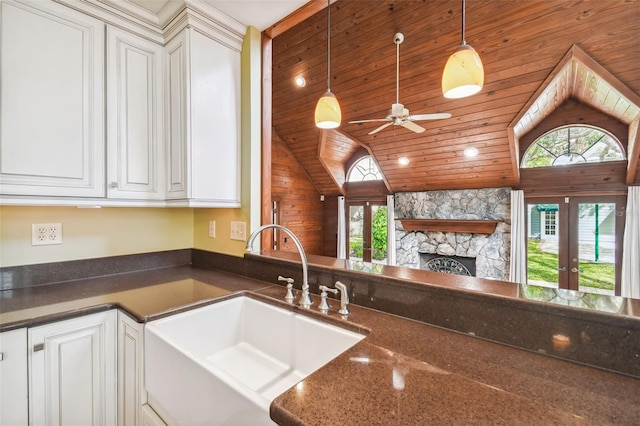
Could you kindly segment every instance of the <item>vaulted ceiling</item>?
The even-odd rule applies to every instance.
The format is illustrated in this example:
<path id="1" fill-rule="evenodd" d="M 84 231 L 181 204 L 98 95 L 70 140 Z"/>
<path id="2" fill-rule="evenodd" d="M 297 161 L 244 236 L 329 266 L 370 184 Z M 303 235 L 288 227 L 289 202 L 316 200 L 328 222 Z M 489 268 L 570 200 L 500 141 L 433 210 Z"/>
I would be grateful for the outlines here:
<path id="1" fill-rule="evenodd" d="M 272 47 L 272 126 L 322 194 L 339 194 L 342 190 L 334 172 L 340 160 L 334 157 L 321 161 L 330 151 L 325 143 L 336 141 L 352 150 L 358 145 L 366 147 L 374 156 L 392 192 L 466 188 L 517 186 L 517 148 L 509 136 L 509 127 L 525 114 L 552 80 L 551 75 L 575 44 L 615 80 L 629 97 L 638 98 L 640 85 L 640 2 L 617 0 L 584 1 L 550 0 L 468 0 L 466 7 L 466 40 L 481 56 L 485 71 L 485 86 L 479 94 L 458 100 L 444 99 L 441 90 L 441 76 L 446 60 L 461 42 L 461 2 L 457 0 L 422 1 L 338 0 L 331 5 L 331 89 L 341 103 L 343 120 L 337 135 L 324 135 L 314 124 L 314 107 L 327 85 L 327 10 L 322 10 L 274 37 Z M 427 131 L 418 134 L 399 126 L 391 126 L 373 135 L 367 134 L 381 123 L 349 124 L 351 120 L 386 117 L 396 95 L 396 53 L 393 35 L 401 31 L 406 38 L 400 47 L 400 102 L 414 114 L 449 112 L 453 117 L 443 120 L 419 122 Z M 637 163 L 638 149 L 634 149 L 630 174 L 638 185 Z M 477 147 L 479 154 L 476 158 L 466 158 L 462 151 L 469 146 Z M 301 74 L 308 84 L 302 88 L 294 86 L 294 78 Z M 398 157 L 409 157 L 409 166 L 398 165 Z M 581 98 L 570 91 L 569 97 Z"/>

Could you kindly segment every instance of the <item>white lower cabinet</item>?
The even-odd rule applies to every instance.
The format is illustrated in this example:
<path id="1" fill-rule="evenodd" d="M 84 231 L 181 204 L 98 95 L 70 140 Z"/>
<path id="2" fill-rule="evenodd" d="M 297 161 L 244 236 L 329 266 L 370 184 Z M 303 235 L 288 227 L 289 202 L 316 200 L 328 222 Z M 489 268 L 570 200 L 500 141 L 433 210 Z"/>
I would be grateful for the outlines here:
<path id="1" fill-rule="evenodd" d="M 24 425 L 28 424 L 28 381 L 27 358 L 27 328 L 20 329 L 0 333 L 0 425 Z"/>
<path id="2" fill-rule="evenodd" d="M 117 390 L 116 311 L 111 310 L 28 329 L 29 391 L 29 416 L 31 425 L 115 425 L 117 416 L 116 394 Z"/>
<path id="3" fill-rule="evenodd" d="M 144 324 L 139 323 L 120 310 L 112 310 L 30 328 L 23 328 L 0 333 L 0 425 L 12 426 L 39 425 L 82 425 L 159 426 L 165 424 L 147 403 L 147 394 L 144 382 Z"/>
<path id="4" fill-rule="evenodd" d="M 136 322 L 123 312 L 118 311 L 118 424 L 122 426 L 136 426 L 156 423 L 149 422 L 143 413 L 142 407 L 147 402 L 147 395 L 144 385 L 144 346 L 143 333 L 144 325 Z"/>

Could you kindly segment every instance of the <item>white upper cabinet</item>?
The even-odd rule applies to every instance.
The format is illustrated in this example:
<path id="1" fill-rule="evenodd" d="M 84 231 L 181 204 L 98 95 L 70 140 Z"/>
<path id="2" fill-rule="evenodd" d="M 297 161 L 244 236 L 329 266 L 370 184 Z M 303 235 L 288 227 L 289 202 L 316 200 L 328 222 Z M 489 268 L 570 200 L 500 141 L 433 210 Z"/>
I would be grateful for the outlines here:
<path id="1" fill-rule="evenodd" d="M 240 50 L 233 48 L 188 27 L 171 40 L 166 47 L 167 55 L 168 105 L 169 111 L 167 135 L 168 177 L 167 199 L 175 200 L 174 204 L 194 206 L 240 207 Z"/>
<path id="2" fill-rule="evenodd" d="M 0 116 L 0 193 L 14 195 L 47 196 L 99 197 L 105 196 L 104 147 L 104 23 L 67 7 L 48 1 L 35 1 L 25 4 L 4 0 L 0 3 L 1 9 L 0 42 L 0 91 L 1 95 Z"/>
<path id="3" fill-rule="evenodd" d="M 164 51 L 162 47 L 141 37 L 108 25 L 107 32 L 107 105 L 108 109 L 107 152 L 107 193 L 109 198 L 138 199 L 164 200 L 163 109 L 163 65 Z"/>
<path id="4" fill-rule="evenodd" d="M 190 3 L 155 26 L 101 2 L 78 2 L 74 0 L 0 0 L 0 204 L 139 206 L 240 207 L 240 112 L 241 50 L 245 27 L 203 3 L 196 13 Z"/>

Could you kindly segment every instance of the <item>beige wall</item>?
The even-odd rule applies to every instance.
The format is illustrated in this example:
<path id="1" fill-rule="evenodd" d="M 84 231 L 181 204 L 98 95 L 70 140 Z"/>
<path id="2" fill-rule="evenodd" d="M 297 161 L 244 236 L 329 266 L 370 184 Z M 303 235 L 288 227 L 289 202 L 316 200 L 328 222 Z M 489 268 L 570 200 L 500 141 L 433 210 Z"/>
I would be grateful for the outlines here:
<path id="1" fill-rule="evenodd" d="M 100 257 L 187 248 L 193 247 L 193 209 L 185 208 L 168 209 L 152 208 L 116 208 L 82 209 L 74 207 L 33 207 L 1 206 L 0 211 L 0 265 L 4 267 Z M 62 223 L 63 236 L 61 245 L 31 246 L 31 223 Z"/>

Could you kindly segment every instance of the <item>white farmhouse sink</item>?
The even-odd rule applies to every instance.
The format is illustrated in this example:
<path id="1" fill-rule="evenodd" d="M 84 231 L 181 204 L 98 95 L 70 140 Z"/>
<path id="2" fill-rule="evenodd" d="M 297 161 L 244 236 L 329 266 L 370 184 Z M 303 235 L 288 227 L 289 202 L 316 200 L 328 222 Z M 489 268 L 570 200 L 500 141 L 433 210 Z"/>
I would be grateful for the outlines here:
<path id="1" fill-rule="evenodd" d="M 145 361 L 146 383 L 150 403 L 168 424 L 195 425 L 239 425 L 272 424 L 269 415 L 269 405 L 274 398 L 361 340 L 365 336 L 244 296 L 234 298 L 148 323 L 145 328 Z"/>

